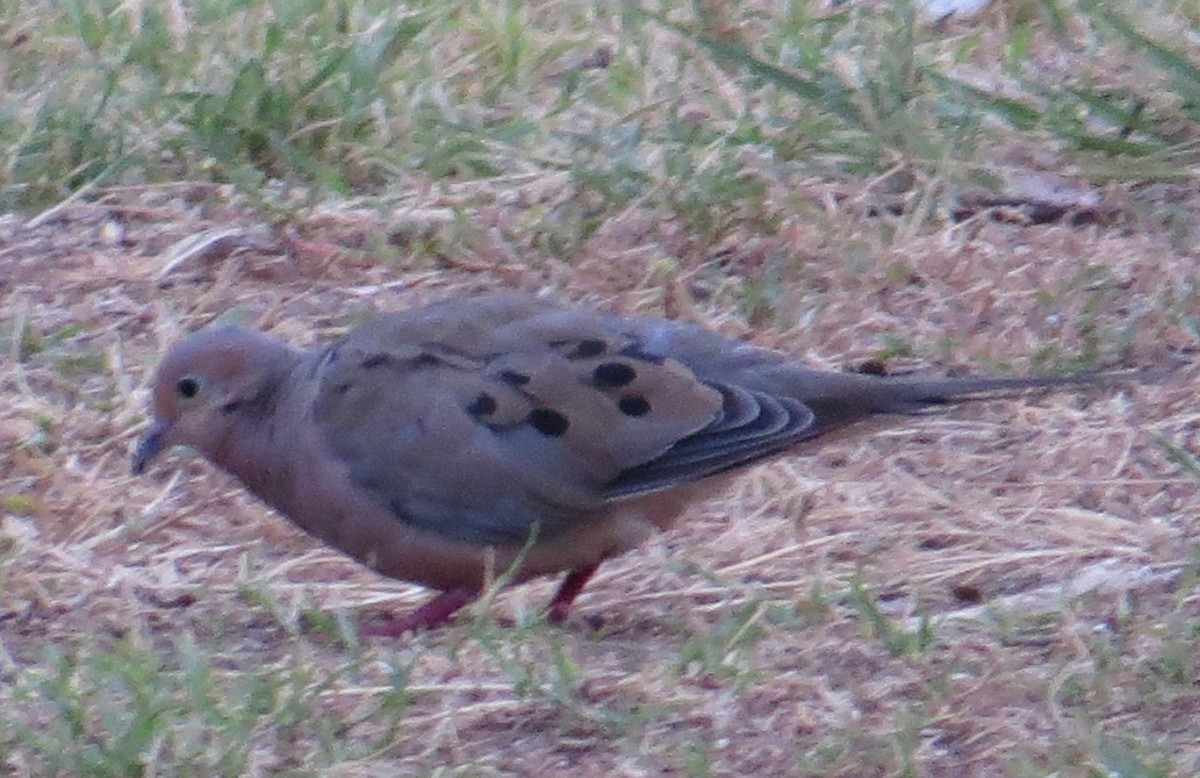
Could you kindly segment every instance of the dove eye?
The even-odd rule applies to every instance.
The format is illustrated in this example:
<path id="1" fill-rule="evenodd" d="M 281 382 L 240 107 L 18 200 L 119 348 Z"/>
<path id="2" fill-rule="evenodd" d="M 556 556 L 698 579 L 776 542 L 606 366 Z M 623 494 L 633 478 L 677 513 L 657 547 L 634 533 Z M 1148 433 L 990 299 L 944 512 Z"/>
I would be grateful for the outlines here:
<path id="1" fill-rule="evenodd" d="M 200 392 L 200 383 L 196 378 L 188 376 L 180 379 L 176 384 L 176 390 L 179 395 L 187 400 L 193 398 Z"/>

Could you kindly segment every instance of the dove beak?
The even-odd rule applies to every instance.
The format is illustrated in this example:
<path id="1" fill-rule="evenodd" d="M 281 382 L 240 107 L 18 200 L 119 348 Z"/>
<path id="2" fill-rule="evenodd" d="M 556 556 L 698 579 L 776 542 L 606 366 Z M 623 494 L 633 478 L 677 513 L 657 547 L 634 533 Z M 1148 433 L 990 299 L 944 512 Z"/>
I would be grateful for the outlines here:
<path id="1" fill-rule="evenodd" d="M 132 461 L 132 471 L 134 475 L 141 475 L 152 461 L 167 448 L 167 436 L 170 426 L 160 421 L 156 421 L 139 443 L 134 453 Z"/>

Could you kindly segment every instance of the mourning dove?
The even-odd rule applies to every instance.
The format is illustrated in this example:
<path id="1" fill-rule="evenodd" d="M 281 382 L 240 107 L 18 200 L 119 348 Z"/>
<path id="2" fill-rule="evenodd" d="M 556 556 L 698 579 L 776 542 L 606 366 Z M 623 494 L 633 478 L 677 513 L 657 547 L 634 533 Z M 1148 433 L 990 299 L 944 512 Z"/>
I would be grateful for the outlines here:
<path id="1" fill-rule="evenodd" d="M 824 372 L 806 368 L 778 352 L 727 339 L 696 326 L 659 319 L 578 311 L 529 297 L 498 296 L 442 302 L 379 318 L 326 348 L 305 354 L 261 333 L 226 326 L 198 332 L 172 347 L 158 368 L 153 387 L 153 424 L 133 455 L 133 471 L 139 473 L 169 445 L 187 445 L 239 479 L 258 497 L 313 535 L 382 574 L 440 590 L 438 597 L 374 633 L 391 634 L 439 625 L 479 594 L 491 575 L 511 570 L 513 582 L 568 571 L 547 612 L 550 620 L 561 621 L 600 563 L 671 527 L 686 506 L 723 474 L 874 414 L 912 412 L 972 395 L 1094 382 L 1095 377 L 1029 378 L 932 378 Z"/>

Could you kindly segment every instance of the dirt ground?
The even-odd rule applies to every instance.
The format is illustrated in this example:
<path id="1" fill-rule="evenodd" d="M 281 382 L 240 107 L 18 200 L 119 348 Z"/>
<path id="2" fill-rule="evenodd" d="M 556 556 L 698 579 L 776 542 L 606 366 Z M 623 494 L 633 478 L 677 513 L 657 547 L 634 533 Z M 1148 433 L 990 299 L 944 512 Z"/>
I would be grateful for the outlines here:
<path id="1" fill-rule="evenodd" d="M 1141 673 L 1163 651 L 1168 615 L 1200 624 L 1200 594 L 1195 590 L 1200 492 L 1165 444 L 1199 455 L 1197 262 L 1190 241 L 1128 216 L 1109 223 L 1031 225 L 985 212 L 937 230 L 885 231 L 881 218 L 831 210 L 821 222 L 799 213 L 774 235 L 703 247 L 636 209 L 607 222 L 569 262 L 521 241 L 531 205 L 569 195 L 569 182 L 492 201 L 465 190 L 422 193 L 392 212 L 319 209 L 271 225 L 238 204 L 230 191 L 204 184 L 120 190 L 43 215 L 0 217 L 0 318 L 6 352 L 0 377 L 0 539 L 0 671 L 37 667 L 47 647 L 190 635 L 231 671 L 270 664 L 296 647 L 288 625 L 307 607 L 360 619 L 421 604 L 427 592 L 373 575 L 306 538 L 203 462 L 178 451 L 146 478 L 129 474 L 129 453 L 144 424 L 148 373 L 170 342 L 218 317 L 230 315 L 303 346 L 323 342 L 370 315 L 448 296 L 503 289 L 549 294 L 612 310 L 686 317 L 833 370 L 867 360 L 901 335 L 916 354 L 891 366 L 929 371 L 1031 370 L 1037 353 L 1052 367 L 1092 348 L 1107 367 L 1162 369 L 1155 381 L 976 403 L 925 417 L 894 420 L 752 469 L 722 496 L 697 508 L 682 528 L 602 568 L 565 629 L 542 628 L 578 670 L 569 704 L 519 688 L 510 669 L 466 625 L 370 648 L 412 668 L 404 727 L 383 751 L 329 768 L 328 775 L 400 774 L 456 766 L 452 774 L 686 775 L 689 752 L 702 753 L 712 774 L 894 774 L 896 745 L 906 743 L 914 775 L 1002 775 L 1025 763 L 1068 774 L 1099 737 L 1130 734 L 1161 745 L 1175 769 L 1198 764 L 1196 693 L 1150 698 Z M 929 616 L 937 644 L 915 658 L 893 650 L 849 592 L 857 576 L 894 628 L 913 631 Z M 247 772 L 271 775 L 310 763 L 318 746 L 262 741 Z M 477 614 L 518 622 L 546 601 L 552 581 L 501 593 Z M 325 702 L 335 711 L 364 706 L 376 687 L 361 679 L 334 684 Z M 454 251 L 413 257 L 411 237 L 454 231 L 463 213 L 472 233 L 453 233 Z M 318 675 L 347 661 L 344 647 L 315 637 L 304 653 Z M 746 318 L 737 291 L 745 280 L 770 280 L 771 305 Z M 1120 655 L 1103 675 L 1096 640 L 1120 634 Z M 270 591 L 276 612 L 245 600 L 248 584 Z M 1064 681 L 1095 680 L 1074 698 L 1062 692 Z M 513 653 L 547 663 L 538 646 Z M 347 736 L 372 735 L 368 720 Z"/>

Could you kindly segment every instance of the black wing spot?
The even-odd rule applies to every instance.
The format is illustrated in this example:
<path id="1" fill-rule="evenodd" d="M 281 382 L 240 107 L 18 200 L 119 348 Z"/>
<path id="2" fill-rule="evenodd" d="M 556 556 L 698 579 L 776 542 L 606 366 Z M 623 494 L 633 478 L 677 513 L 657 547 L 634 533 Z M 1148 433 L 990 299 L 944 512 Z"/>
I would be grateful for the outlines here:
<path id="1" fill-rule="evenodd" d="M 360 364 L 363 369 L 372 369 L 383 365 L 389 361 L 389 356 L 385 353 L 379 353 L 366 357 Z"/>
<path id="2" fill-rule="evenodd" d="M 887 376 L 889 373 L 886 363 L 881 360 L 868 360 L 855 367 L 854 372 L 870 375 L 881 376 Z"/>
<path id="3" fill-rule="evenodd" d="M 592 379 L 597 386 L 604 388 L 617 388 L 629 385 L 637 378 L 637 371 L 630 365 L 618 362 L 607 362 L 598 366 L 593 370 Z"/>
<path id="4" fill-rule="evenodd" d="M 498 403 L 494 397 L 486 392 L 482 392 L 465 408 L 466 412 L 471 415 L 477 417 L 490 415 L 496 411 L 498 407 Z"/>
<path id="5" fill-rule="evenodd" d="M 513 386 L 518 387 L 528 384 L 531 380 L 531 376 L 511 369 L 506 369 L 499 372 L 498 376 L 500 380 Z"/>
<path id="6" fill-rule="evenodd" d="M 557 411 L 547 408 L 535 408 L 529 414 L 527 420 L 530 425 L 540 433 L 548 437 L 557 437 L 565 434 L 570 425 L 568 418 Z"/>
<path id="7" fill-rule="evenodd" d="M 635 395 L 631 395 L 621 398 L 618 402 L 618 407 L 620 411 L 626 415 L 633 417 L 638 417 L 643 416 L 650 412 L 651 408 L 651 404 L 643 397 Z"/>
<path id="8" fill-rule="evenodd" d="M 423 351 L 418 355 L 410 360 L 410 364 L 417 367 L 426 367 L 444 364 L 444 360 L 436 354 L 427 351 Z"/>
<path id="9" fill-rule="evenodd" d="M 568 360 L 576 360 L 587 359 L 599 356 L 605 353 L 607 349 L 607 345 L 603 340 L 597 339 L 585 339 L 579 341 L 572 350 L 565 355 Z"/>

